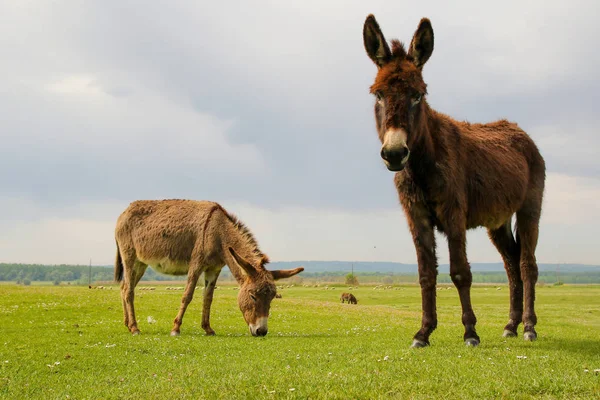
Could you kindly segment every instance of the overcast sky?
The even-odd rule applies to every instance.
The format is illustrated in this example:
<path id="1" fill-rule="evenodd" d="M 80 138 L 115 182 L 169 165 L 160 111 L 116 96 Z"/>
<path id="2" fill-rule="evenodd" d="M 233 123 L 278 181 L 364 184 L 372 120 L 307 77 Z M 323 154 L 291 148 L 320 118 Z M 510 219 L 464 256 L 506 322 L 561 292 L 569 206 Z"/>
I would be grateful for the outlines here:
<path id="1" fill-rule="evenodd" d="M 457 118 L 479 123 L 508 117 L 533 136 L 547 162 L 547 182 L 537 257 L 539 262 L 600 264 L 597 223 L 600 217 L 599 123 L 600 72 L 600 3 L 596 1 L 506 1 L 483 5 L 480 1 L 436 2 L 362 1 L 112 1 L 21 1 L 0 2 L 0 262 L 55 263 L 111 264 L 115 256 L 114 227 L 118 215 L 135 199 L 187 198 L 217 201 L 246 222 L 271 260 L 347 260 L 416 262 L 415 252 L 393 183 L 393 177 L 380 160 L 369 88 L 377 71 L 363 49 L 362 28 L 367 14 L 374 13 L 387 39 L 397 38 L 408 43 L 421 17 L 430 17 L 435 34 L 435 51 L 423 71 L 431 107 Z M 483 228 L 468 233 L 468 254 L 471 262 L 500 262 Z M 439 262 L 448 262 L 447 242 L 438 236 Z"/>

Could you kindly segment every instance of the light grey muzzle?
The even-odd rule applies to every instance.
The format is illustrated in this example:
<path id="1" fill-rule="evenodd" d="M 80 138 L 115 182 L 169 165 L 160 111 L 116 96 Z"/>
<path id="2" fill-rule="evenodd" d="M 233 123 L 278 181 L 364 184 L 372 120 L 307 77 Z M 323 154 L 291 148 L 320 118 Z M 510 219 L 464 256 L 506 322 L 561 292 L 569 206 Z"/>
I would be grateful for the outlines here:
<path id="1" fill-rule="evenodd" d="M 264 336 L 267 334 L 268 330 L 268 317 L 260 317 L 262 318 L 258 318 L 255 324 L 249 324 L 249 329 L 252 336 Z"/>
<path id="2" fill-rule="evenodd" d="M 407 137 L 406 132 L 402 129 L 391 129 L 385 132 L 383 143 L 380 154 L 388 170 L 393 171 L 399 171 L 403 170 L 407 163 L 410 155 L 410 152 L 406 143 Z"/>

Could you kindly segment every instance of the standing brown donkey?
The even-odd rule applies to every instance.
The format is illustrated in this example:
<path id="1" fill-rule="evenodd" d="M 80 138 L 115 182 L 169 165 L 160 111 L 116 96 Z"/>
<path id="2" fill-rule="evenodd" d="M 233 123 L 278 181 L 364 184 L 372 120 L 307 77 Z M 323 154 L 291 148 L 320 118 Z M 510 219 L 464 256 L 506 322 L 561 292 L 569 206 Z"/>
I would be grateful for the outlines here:
<path id="1" fill-rule="evenodd" d="M 379 70 L 370 91 L 376 97 L 375 110 L 376 127 L 382 144 L 380 154 L 388 169 L 395 172 L 395 182 L 413 239 L 417 254 L 422 300 L 422 324 L 413 341 L 413 347 L 428 346 L 430 335 L 437 325 L 436 292 L 437 261 L 434 228 L 448 236 L 451 278 L 458 291 L 462 307 L 462 321 L 465 328 L 464 340 L 467 345 L 478 345 L 480 341 L 475 329 L 476 318 L 471 305 L 470 291 L 472 276 L 466 254 L 466 230 L 482 226 L 487 228 L 489 237 L 502 256 L 510 285 L 510 307 L 509 320 L 504 330 L 504 337 L 516 336 L 519 323 L 523 320 L 525 340 L 536 340 L 536 315 L 534 310 L 535 288 L 538 272 L 535 256 L 545 179 L 545 163 L 532 139 L 514 123 L 503 120 L 487 124 L 473 124 L 457 121 L 430 108 L 425 98 L 427 92 L 421 70 L 433 52 L 434 36 L 430 20 L 421 19 L 407 52 L 401 42 L 393 39 L 390 49 L 373 15 L 368 15 L 364 25 L 363 36 L 366 52 Z M 516 213 L 516 240 L 511 231 L 511 217 Z"/>
<path id="2" fill-rule="evenodd" d="M 271 302 L 277 293 L 274 280 L 290 277 L 301 272 L 303 268 L 271 271 L 264 269 L 269 257 L 262 253 L 249 229 L 217 203 L 205 201 L 179 200 L 163 200 L 159 201 L 134 201 L 118 218 L 115 234 L 117 245 L 115 268 L 115 280 L 120 281 L 125 324 L 133 335 L 139 333 L 134 310 L 134 290 L 149 264 L 158 272 L 173 275 L 187 275 L 187 283 L 178 315 L 175 319 L 171 335 L 179 335 L 183 317 L 187 307 L 192 300 L 198 279 L 203 272 L 205 283 L 202 326 L 208 336 L 216 334 L 210 325 L 210 309 L 216 282 L 222 268 L 226 263 L 239 284 L 238 305 L 253 337 L 267 335 L 267 322 Z"/>

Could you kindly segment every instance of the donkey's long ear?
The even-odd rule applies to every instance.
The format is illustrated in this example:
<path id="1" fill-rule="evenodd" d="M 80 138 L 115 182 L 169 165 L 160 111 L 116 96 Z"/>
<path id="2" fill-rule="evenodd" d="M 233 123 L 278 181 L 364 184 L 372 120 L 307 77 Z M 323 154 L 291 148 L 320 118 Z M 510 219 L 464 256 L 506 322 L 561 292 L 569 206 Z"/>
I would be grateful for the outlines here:
<path id="1" fill-rule="evenodd" d="M 298 268 L 286 270 L 277 270 L 269 271 L 272 275 L 274 280 L 280 280 L 278 279 L 288 278 L 297 274 L 303 271 L 305 269 L 302 267 L 298 267 Z"/>
<path id="2" fill-rule="evenodd" d="M 363 29 L 363 34 L 364 46 L 368 55 L 375 64 L 380 68 L 388 62 L 391 58 L 391 52 L 389 47 L 373 14 L 370 14 L 366 19 Z"/>
<path id="3" fill-rule="evenodd" d="M 430 20 L 426 18 L 422 18 L 410 44 L 408 55 L 412 57 L 416 66 L 417 66 L 420 70 L 430 57 L 434 48 L 434 34 Z"/>
<path id="4" fill-rule="evenodd" d="M 240 256 L 237 254 L 233 248 L 229 247 L 229 251 L 238 265 L 244 270 L 247 275 L 251 276 L 255 275 L 257 271 L 256 270 L 252 265 Z"/>

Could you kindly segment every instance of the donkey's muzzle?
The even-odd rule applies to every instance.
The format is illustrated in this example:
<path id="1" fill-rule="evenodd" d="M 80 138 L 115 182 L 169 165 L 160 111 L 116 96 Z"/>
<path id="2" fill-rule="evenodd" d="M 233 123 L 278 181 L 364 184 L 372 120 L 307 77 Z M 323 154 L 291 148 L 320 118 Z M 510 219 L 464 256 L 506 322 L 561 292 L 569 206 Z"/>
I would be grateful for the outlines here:
<path id="1" fill-rule="evenodd" d="M 262 337 L 266 335 L 268 331 L 266 328 L 258 328 L 253 335 Z"/>
<path id="2" fill-rule="evenodd" d="M 385 163 L 388 170 L 393 171 L 399 171 L 403 170 L 408 160 L 410 153 L 409 149 L 404 146 L 398 148 L 388 149 L 390 148 L 383 147 L 380 154 Z"/>
<path id="3" fill-rule="evenodd" d="M 267 317 L 261 317 L 253 324 L 249 324 L 249 329 L 252 336 L 259 336 L 261 337 L 266 335 L 268 331 L 267 321 Z"/>

